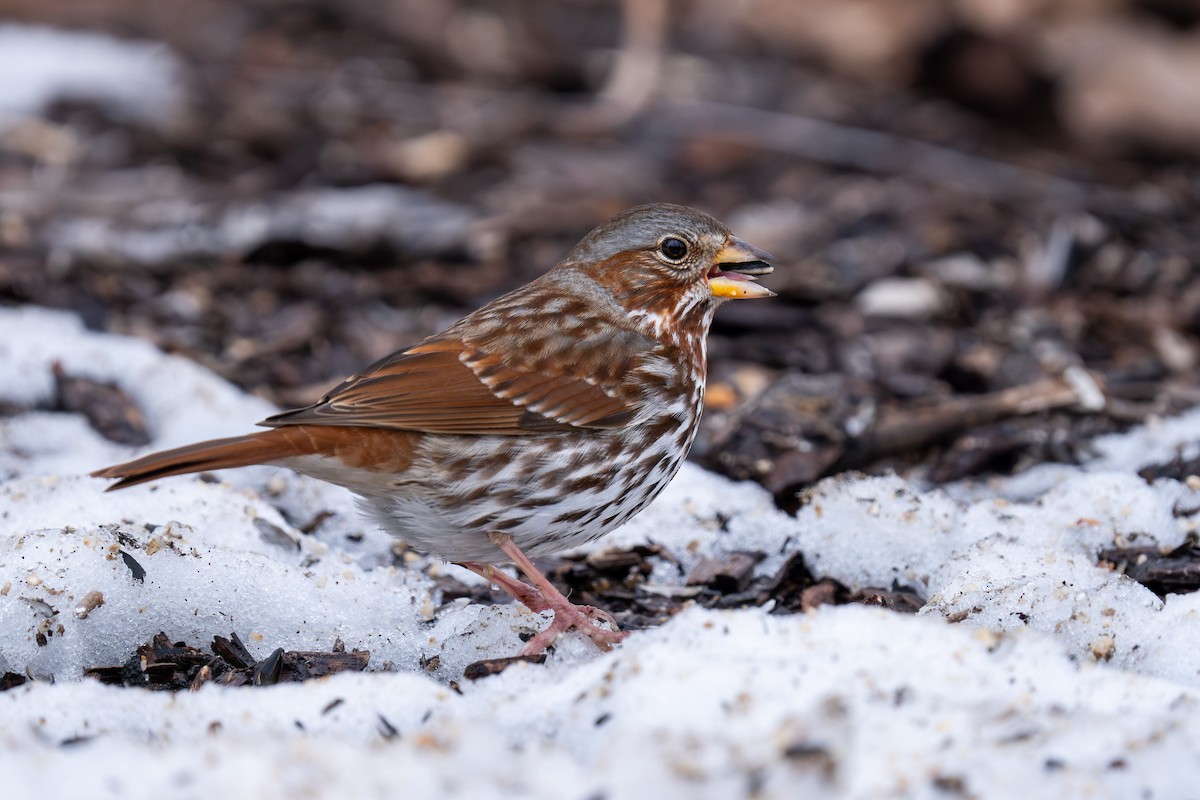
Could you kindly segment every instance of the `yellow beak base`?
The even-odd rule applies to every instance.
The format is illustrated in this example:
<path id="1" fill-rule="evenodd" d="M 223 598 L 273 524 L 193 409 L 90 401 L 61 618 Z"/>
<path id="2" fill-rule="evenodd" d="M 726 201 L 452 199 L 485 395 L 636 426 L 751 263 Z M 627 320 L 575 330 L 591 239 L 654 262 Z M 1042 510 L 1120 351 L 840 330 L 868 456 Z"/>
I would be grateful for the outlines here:
<path id="1" fill-rule="evenodd" d="M 748 278 L 735 279 L 725 275 L 719 275 L 707 281 L 714 297 L 724 299 L 746 299 L 772 297 L 776 296 L 774 292 Z"/>

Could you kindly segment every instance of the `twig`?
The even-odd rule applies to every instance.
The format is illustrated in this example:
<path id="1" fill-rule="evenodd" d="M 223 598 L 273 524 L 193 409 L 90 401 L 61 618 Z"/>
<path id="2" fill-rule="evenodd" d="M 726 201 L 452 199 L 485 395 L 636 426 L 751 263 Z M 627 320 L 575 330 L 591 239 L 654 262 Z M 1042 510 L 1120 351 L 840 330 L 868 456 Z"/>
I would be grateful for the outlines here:
<path id="1" fill-rule="evenodd" d="M 698 131 L 729 137 L 752 146 L 819 163 L 874 173 L 918 175 L 932 182 L 950 183 L 982 196 L 1011 199 L 1037 195 L 1052 195 L 1058 201 L 1079 205 L 1087 197 L 1103 188 L 904 136 L 794 114 L 713 102 L 674 103 L 669 113 L 656 116 L 653 123 L 673 137 L 693 135 Z"/>
<path id="2" fill-rule="evenodd" d="M 1070 383 L 1056 378 L 985 395 L 953 399 L 922 409 L 906 408 L 884 411 L 875 423 L 849 445 L 837 465 L 842 468 L 866 462 L 887 455 L 924 447 L 942 440 L 959 431 L 976 427 L 1009 417 L 1027 415 L 1055 409 L 1074 406 L 1080 403 L 1080 396 Z"/>

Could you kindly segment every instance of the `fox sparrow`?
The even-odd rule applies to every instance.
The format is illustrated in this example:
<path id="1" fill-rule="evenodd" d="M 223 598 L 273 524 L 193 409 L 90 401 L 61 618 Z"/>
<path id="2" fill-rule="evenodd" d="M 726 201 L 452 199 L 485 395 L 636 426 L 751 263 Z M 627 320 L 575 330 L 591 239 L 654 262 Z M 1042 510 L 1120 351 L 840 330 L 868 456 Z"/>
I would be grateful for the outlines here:
<path id="1" fill-rule="evenodd" d="M 770 256 L 735 237 L 715 218 L 687 207 L 661 204 L 631 208 L 592 231 L 549 273 L 491 302 L 423 343 L 388 356 L 340 384 L 314 405 L 274 416 L 261 423 L 270 430 L 155 453 L 92 474 L 117 480 L 114 490 L 171 475 L 259 464 L 283 466 L 346 487 L 360 496 L 363 508 L 387 530 L 419 549 L 458 563 L 497 584 L 535 612 L 554 611 L 553 623 L 526 644 L 524 654 L 540 653 L 561 631 L 577 629 L 605 648 L 623 638 L 611 616 L 596 608 L 574 605 L 545 578 L 530 559 L 589 542 L 623 524 L 651 502 L 676 474 L 692 443 L 702 411 L 706 374 L 706 338 L 716 308 L 723 300 L 773 296 L 752 277 L 771 272 Z M 528 585 L 490 566 L 511 560 L 532 581 Z"/>

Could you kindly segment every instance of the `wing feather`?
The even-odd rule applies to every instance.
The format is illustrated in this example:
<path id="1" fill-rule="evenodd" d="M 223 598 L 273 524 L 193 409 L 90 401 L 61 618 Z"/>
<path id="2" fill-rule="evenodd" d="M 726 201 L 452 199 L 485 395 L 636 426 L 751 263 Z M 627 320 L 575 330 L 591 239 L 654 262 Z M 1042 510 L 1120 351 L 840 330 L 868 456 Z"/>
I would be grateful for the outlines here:
<path id="1" fill-rule="evenodd" d="M 459 341 L 431 341 L 387 357 L 336 387 L 315 405 L 273 416 L 260 424 L 270 427 L 302 424 L 356 426 L 450 434 L 509 435 L 576 428 L 619 428 L 635 416 L 625 401 L 609 394 L 585 376 L 564 373 L 554 374 L 512 365 L 495 355 L 472 350 Z"/>

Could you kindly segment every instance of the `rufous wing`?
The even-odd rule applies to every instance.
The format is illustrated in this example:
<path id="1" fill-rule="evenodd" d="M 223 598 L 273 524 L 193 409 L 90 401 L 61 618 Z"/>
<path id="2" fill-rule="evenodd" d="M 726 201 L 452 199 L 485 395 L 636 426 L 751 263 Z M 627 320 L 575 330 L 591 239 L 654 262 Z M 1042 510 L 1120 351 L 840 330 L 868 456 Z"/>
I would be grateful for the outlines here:
<path id="1" fill-rule="evenodd" d="M 620 428 L 634 416 L 625 401 L 611 395 L 585 377 L 564 372 L 551 374 L 514 365 L 497 356 L 472 349 L 458 341 L 431 341 L 387 357 L 336 387 L 315 405 L 270 417 L 261 424 L 270 427 L 297 425 L 361 426 L 432 433 L 476 435 L 514 435 L 574 428 Z"/>

